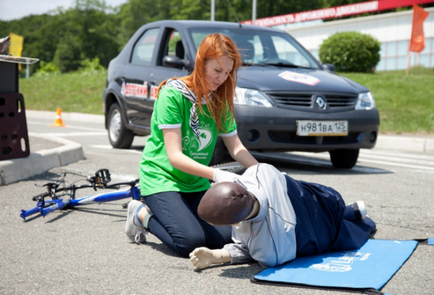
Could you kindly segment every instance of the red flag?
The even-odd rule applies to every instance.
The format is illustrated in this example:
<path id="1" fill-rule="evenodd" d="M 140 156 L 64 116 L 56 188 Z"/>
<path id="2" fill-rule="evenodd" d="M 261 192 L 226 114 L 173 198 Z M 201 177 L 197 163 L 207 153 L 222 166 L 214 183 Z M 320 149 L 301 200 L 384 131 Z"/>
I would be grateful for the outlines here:
<path id="1" fill-rule="evenodd" d="M 425 40 L 423 28 L 423 24 L 424 20 L 428 17 L 429 13 L 423 10 L 424 9 L 415 4 L 414 3 L 413 8 L 413 12 L 412 31 L 410 43 L 409 51 L 418 52 L 420 52 L 424 50 L 425 46 Z"/>

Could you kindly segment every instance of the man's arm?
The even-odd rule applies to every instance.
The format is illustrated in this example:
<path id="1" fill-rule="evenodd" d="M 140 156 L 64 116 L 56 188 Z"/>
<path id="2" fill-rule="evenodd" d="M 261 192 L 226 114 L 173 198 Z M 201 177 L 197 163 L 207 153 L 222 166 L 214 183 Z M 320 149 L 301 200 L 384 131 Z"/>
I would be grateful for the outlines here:
<path id="1" fill-rule="evenodd" d="M 231 257 L 230 253 L 226 250 L 222 249 L 218 249 L 212 250 L 205 247 L 196 248 L 191 254 L 190 252 L 190 260 L 195 268 L 199 270 L 206 268 L 214 264 L 222 264 L 231 262 Z"/>

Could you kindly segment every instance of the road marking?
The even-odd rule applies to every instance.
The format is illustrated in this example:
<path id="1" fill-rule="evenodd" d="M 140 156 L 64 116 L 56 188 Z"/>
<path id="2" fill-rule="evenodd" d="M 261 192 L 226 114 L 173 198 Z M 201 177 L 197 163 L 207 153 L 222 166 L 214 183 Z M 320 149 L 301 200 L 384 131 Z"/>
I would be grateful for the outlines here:
<path id="1" fill-rule="evenodd" d="M 392 163 L 403 164 L 418 165 L 426 167 L 430 167 L 434 168 L 434 159 L 430 160 L 431 159 L 427 159 L 410 157 L 409 158 L 400 156 L 399 158 L 387 157 L 379 155 L 373 155 L 365 156 L 367 155 L 363 155 L 358 159 L 361 161 L 365 160 L 366 161 L 376 162 L 376 161 L 384 163 Z"/>
<path id="2" fill-rule="evenodd" d="M 367 151 L 361 150 L 357 164 L 352 170 L 354 171 L 369 172 L 373 173 L 372 169 L 376 170 L 377 174 L 380 170 L 374 167 L 359 166 L 361 165 L 378 164 L 396 167 L 408 168 L 429 171 L 434 171 L 434 156 L 423 154 L 420 155 L 416 154 L 409 154 L 390 151 L 375 151 L 371 150 Z M 324 166 L 331 166 L 330 158 L 328 153 L 312 153 L 304 152 L 272 153 L 258 153 L 252 152 L 253 155 L 262 155 L 271 157 L 275 159 L 279 159 L 297 162 L 298 163 L 310 164 Z M 393 171 L 388 171 L 389 173 Z"/>
<path id="3" fill-rule="evenodd" d="M 102 149 L 112 149 L 114 148 L 110 145 L 90 145 L 90 147 Z"/>
<path id="4" fill-rule="evenodd" d="M 282 161 L 282 163 L 293 162 L 293 163 L 302 164 L 326 168 L 331 169 L 332 167 L 328 154 L 323 155 L 318 153 L 293 152 L 287 153 L 281 153 L 277 154 L 269 153 L 260 153 L 252 152 L 252 155 L 256 157 L 260 162 L 260 159 L 272 159 Z M 348 171 L 359 173 L 374 173 L 378 174 L 383 173 L 392 173 L 392 171 L 374 167 L 369 167 L 357 165 Z"/>
<path id="5" fill-rule="evenodd" d="M 98 136 L 102 135 L 106 136 L 107 134 L 107 132 L 71 132 L 69 133 L 41 133 L 42 135 L 50 137 L 75 137 L 80 136 L 78 137 L 89 136 Z"/>
<path id="6" fill-rule="evenodd" d="M 90 145 L 90 147 L 98 149 L 114 150 L 118 150 L 123 152 L 134 153 L 142 154 L 142 151 L 140 151 L 133 149 L 121 149 L 123 150 L 113 148 L 111 145 Z"/>
<path id="7" fill-rule="evenodd" d="M 383 161 L 379 161 L 362 159 L 357 163 L 361 162 L 362 163 L 369 163 L 386 165 L 398 167 L 408 168 L 412 168 L 421 170 L 425 170 L 434 171 L 434 167 L 429 167 L 414 165 L 405 164 L 395 163 Z"/>
<path id="8" fill-rule="evenodd" d="M 360 153 L 362 155 L 380 155 L 388 157 L 394 157 L 392 158 L 398 157 L 402 157 L 416 159 L 423 159 L 427 160 L 434 161 L 434 155 L 425 154 L 421 154 L 408 152 L 407 153 L 389 150 L 361 150 Z"/>
<path id="9" fill-rule="evenodd" d="M 61 128 L 70 129 L 74 129 L 85 130 L 94 131 L 103 132 L 103 129 L 101 128 L 92 128 L 79 126 L 73 125 L 65 124 L 66 126 Z M 52 127 L 49 125 L 43 123 L 28 121 L 27 124 L 30 125 L 30 124 L 32 125 L 47 126 L 53 128 L 59 128 L 57 127 Z M 107 131 L 104 131 L 105 134 L 107 134 Z"/>
<path id="10" fill-rule="evenodd" d="M 399 167 L 419 169 L 426 170 L 430 170 L 434 171 L 434 156 L 423 154 L 413 154 L 390 151 L 378 150 L 362 150 L 359 158 L 360 162 L 367 162 L 377 164 L 381 164 L 394 166 Z"/>

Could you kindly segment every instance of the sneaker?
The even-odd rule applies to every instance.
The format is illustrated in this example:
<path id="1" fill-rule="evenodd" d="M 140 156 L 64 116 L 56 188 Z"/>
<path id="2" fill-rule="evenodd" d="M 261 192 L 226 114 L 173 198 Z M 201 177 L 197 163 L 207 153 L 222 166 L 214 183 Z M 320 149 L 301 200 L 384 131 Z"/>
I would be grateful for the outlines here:
<path id="1" fill-rule="evenodd" d="M 358 201 L 353 203 L 352 203 L 347 206 L 350 206 L 355 212 L 356 218 L 359 219 L 365 219 L 367 215 L 367 210 L 364 201 Z"/>
<path id="2" fill-rule="evenodd" d="M 132 200 L 128 205 L 127 222 L 126 220 L 125 232 L 127 236 L 132 242 L 136 242 L 138 244 L 145 243 L 146 241 L 146 236 L 145 236 L 148 232 L 140 223 L 139 225 L 137 219 L 136 221 L 136 216 L 137 212 L 141 206 L 145 206 L 143 203 L 137 200 Z"/>

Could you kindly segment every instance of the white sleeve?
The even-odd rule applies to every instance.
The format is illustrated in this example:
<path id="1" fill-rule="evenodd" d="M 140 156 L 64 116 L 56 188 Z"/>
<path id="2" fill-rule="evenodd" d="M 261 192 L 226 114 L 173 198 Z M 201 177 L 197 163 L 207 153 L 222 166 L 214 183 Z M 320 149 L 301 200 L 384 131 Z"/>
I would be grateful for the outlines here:
<path id="1" fill-rule="evenodd" d="M 234 243 L 230 244 L 226 244 L 223 249 L 227 250 L 230 253 L 231 257 L 231 264 L 237 264 L 246 263 L 254 261 L 254 259 L 250 256 L 249 251 L 249 249 L 241 244 L 237 244 Z"/>
<path id="2" fill-rule="evenodd" d="M 229 133 L 219 133 L 218 135 L 222 137 L 229 137 L 237 134 L 237 129 L 235 129 L 235 130 Z"/>

